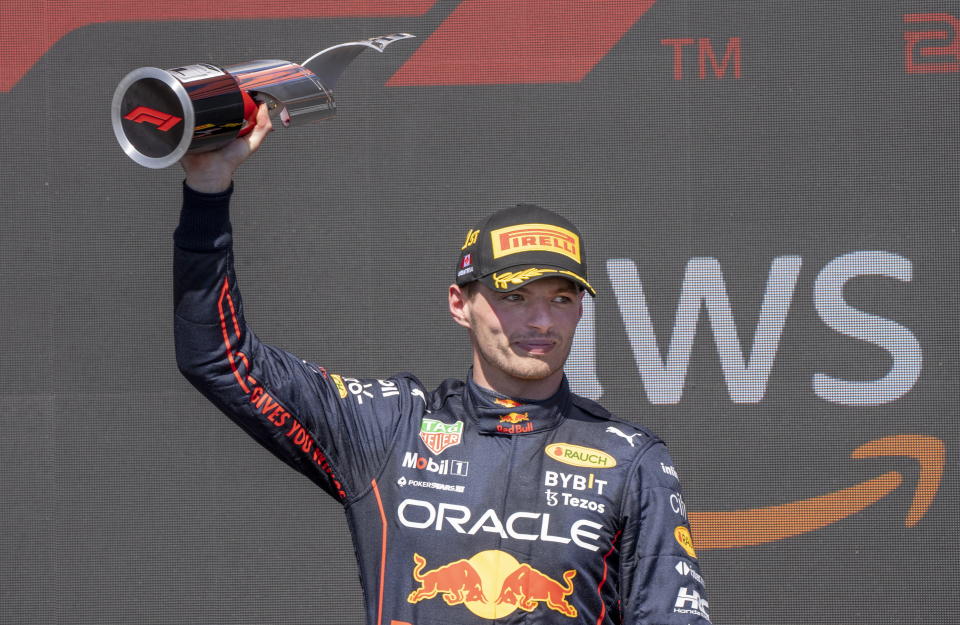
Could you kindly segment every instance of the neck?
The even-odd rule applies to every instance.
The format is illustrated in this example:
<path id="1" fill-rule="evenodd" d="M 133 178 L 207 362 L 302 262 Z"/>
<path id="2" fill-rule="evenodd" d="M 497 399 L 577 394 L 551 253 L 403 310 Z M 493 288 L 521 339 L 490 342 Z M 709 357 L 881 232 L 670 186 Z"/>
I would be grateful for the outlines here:
<path id="1" fill-rule="evenodd" d="M 559 388 L 563 379 L 563 369 L 558 370 L 541 379 L 526 379 L 514 377 L 491 365 L 474 352 L 472 376 L 473 381 L 478 385 L 508 397 L 542 400 L 551 397 Z"/>

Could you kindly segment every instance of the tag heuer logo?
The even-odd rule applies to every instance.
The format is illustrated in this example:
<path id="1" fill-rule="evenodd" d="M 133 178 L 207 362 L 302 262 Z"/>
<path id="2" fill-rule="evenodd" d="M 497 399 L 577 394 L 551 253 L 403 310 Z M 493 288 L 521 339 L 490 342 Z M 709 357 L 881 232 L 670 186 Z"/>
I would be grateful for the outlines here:
<path id="1" fill-rule="evenodd" d="M 463 421 L 458 421 L 451 424 L 447 424 L 437 420 L 424 418 L 421 423 L 420 437 L 429 450 L 434 454 L 438 455 L 446 449 L 452 446 L 460 444 L 462 439 Z"/>

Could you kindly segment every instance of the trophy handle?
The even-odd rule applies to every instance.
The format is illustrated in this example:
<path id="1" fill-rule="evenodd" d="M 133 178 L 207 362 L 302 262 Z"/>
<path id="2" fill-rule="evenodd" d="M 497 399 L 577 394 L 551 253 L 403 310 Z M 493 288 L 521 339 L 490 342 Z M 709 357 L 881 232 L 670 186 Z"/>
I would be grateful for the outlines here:
<path id="1" fill-rule="evenodd" d="M 311 71 L 328 90 L 332 90 L 345 69 L 356 57 L 368 48 L 382 53 L 387 46 L 396 41 L 416 37 L 407 33 L 395 33 L 387 35 L 335 45 L 316 53 L 303 62 L 301 66 Z"/>

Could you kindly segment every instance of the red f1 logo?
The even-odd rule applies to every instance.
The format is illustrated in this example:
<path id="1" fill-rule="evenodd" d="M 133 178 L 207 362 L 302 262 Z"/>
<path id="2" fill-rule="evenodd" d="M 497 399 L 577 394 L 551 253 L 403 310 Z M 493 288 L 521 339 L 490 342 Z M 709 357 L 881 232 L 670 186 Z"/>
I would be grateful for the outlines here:
<path id="1" fill-rule="evenodd" d="M 159 131 L 167 132 L 180 122 L 182 118 L 155 110 L 144 106 L 138 106 L 123 118 L 136 123 L 147 123 L 155 125 Z"/>

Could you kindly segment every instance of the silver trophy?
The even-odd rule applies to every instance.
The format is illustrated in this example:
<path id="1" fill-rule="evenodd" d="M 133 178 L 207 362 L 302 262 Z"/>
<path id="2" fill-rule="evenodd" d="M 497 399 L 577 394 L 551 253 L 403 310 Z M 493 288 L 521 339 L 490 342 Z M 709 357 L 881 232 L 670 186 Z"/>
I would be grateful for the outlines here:
<path id="1" fill-rule="evenodd" d="M 249 132 L 254 126 L 258 103 L 266 103 L 272 116 L 278 116 L 284 127 L 326 119 L 336 114 L 336 105 L 332 90 L 345 68 L 363 51 L 371 49 L 381 52 L 391 43 L 414 36 L 404 32 L 331 46 L 315 54 L 300 64 L 282 60 L 260 60 L 226 66 L 203 63 L 168 69 L 144 67 L 132 71 L 121 80 L 114 93 L 111 111 L 113 130 L 124 152 L 138 164 L 151 168 L 164 168 L 178 161 L 186 153 L 214 150 Z"/>

